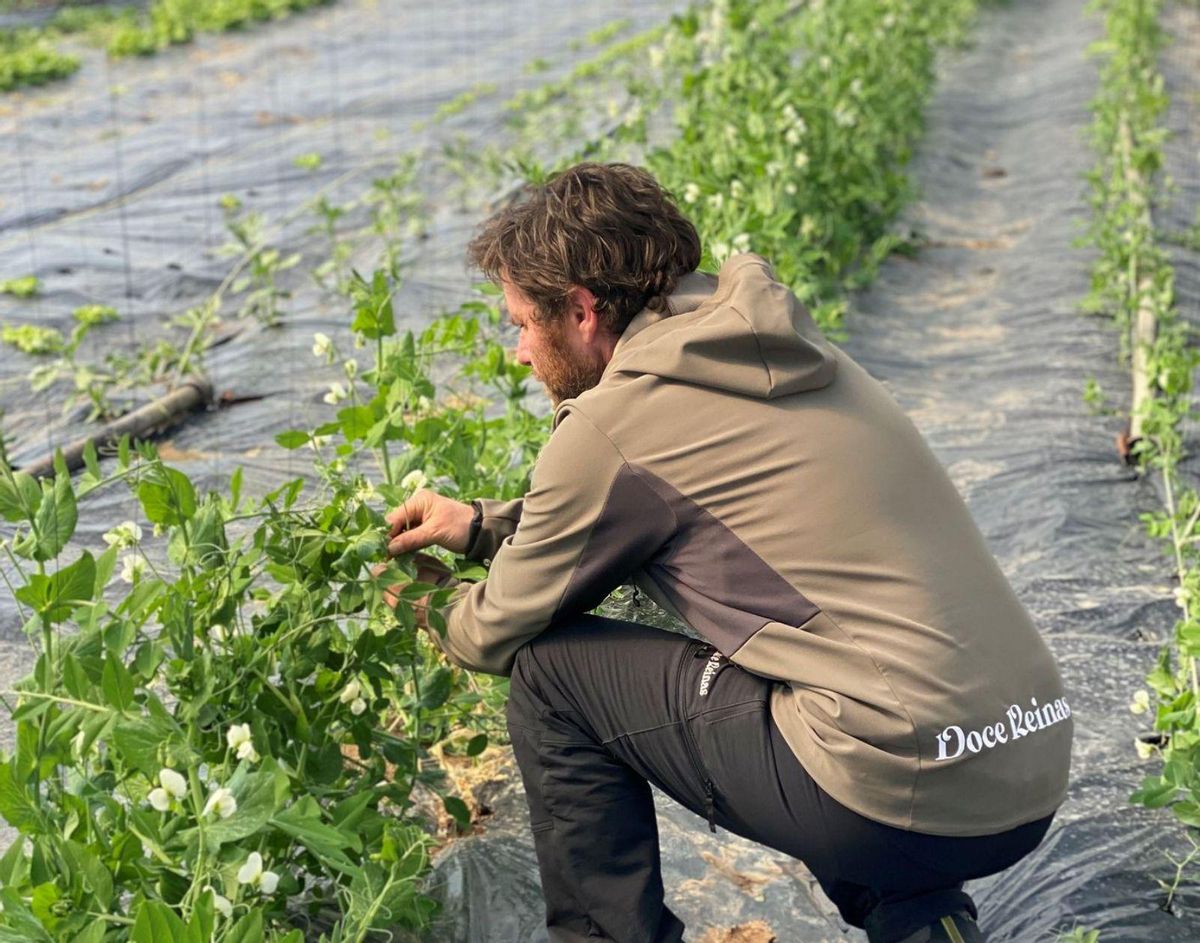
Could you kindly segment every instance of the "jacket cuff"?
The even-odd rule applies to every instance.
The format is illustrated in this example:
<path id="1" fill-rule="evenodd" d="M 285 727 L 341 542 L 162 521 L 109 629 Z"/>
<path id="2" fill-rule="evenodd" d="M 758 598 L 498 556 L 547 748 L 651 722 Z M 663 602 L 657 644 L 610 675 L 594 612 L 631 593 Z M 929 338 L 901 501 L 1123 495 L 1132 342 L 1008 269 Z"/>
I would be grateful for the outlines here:
<path id="1" fill-rule="evenodd" d="M 520 520 L 523 503 L 523 499 L 504 501 L 493 499 L 481 498 L 471 502 L 475 507 L 483 511 L 478 532 L 464 553 L 464 557 L 474 562 L 489 563 L 496 555 L 505 539 L 515 533 Z"/>

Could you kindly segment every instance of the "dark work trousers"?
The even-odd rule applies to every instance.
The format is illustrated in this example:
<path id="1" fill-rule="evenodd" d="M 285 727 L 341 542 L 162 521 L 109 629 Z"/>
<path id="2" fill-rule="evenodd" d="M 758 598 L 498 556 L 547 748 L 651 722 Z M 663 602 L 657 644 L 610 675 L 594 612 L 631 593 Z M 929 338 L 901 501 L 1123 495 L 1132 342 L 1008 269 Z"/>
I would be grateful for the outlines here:
<path id="1" fill-rule="evenodd" d="M 961 882 L 1005 869 L 1038 846 L 1053 816 L 996 835 L 960 838 L 917 834 L 874 822 L 838 804 L 815 784 L 783 740 L 769 715 L 772 682 L 728 662 L 706 643 L 641 624 L 582 615 L 558 623 L 517 651 L 511 682 L 507 724 L 527 795 L 551 942 L 611 940 L 615 943 L 680 943 L 685 927 L 664 901 L 656 818 L 649 783 L 719 827 L 802 860 L 849 924 L 866 929 L 870 943 L 893 943 L 944 915 L 964 910 L 978 916 Z"/>

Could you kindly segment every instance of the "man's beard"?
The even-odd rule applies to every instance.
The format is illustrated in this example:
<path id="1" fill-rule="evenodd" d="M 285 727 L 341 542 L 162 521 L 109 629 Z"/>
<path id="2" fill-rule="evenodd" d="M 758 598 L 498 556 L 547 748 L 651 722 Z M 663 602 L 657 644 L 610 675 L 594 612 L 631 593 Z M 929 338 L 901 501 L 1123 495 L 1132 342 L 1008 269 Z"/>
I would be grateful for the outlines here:
<path id="1" fill-rule="evenodd" d="M 556 408 L 563 400 L 576 397 L 598 384 L 608 362 L 598 353 L 587 355 L 576 355 L 563 344 L 554 342 L 559 338 L 550 338 L 542 352 L 539 377 L 552 403 Z"/>

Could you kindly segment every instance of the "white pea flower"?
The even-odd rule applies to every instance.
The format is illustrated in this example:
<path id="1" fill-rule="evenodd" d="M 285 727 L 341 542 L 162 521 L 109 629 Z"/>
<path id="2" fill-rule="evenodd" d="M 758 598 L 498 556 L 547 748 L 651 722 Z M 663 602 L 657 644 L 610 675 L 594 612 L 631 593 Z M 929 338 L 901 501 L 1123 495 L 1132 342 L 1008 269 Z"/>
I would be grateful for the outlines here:
<path id="1" fill-rule="evenodd" d="M 798 151 L 795 155 L 793 161 L 794 166 L 796 169 L 803 170 L 809 165 L 809 157 L 805 151 Z"/>
<path id="2" fill-rule="evenodd" d="M 354 495 L 355 499 L 364 503 L 378 496 L 378 492 L 370 482 L 363 480 L 356 488 Z"/>
<path id="3" fill-rule="evenodd" d="M 889 12 L 881 19 L 881 27 L 885 30 L 890 30 L 895 26 L 897 21 L 896 16 L 893 12 Z"/>
<path id="4" fill-rule="evenodd" d="M 309 440 L 308 444 L 314 451 L 318 451 L 322 448 L 329 444 L 331 436 L 326 435 L 313 435 Z"/>
<path id="5" fill-rule="evenodd" d="M 724 201 L 724 195 L 721 193 L 714 193 L 708 197 L 708 204 L 714 209 L 719 210 L 723 207 Z"/>
<path id="6" fill-rule="evenodd" d="M 208 636 L 213 642 L 222 643 L 228 640 L 229 636 L 229 632 L 226 626 L 220 623 L 215 623 L 208 629 Z"/>
<path id="7" fill-rule="evenodd" d="M 1134 743 L 1137 754 L 1140 759 L 1145 760 L 1149 759 L 1154 755 L 1155 749 L 1154 745 L 1149 743 L 1144 742 L 1139 739 L 1135 739 Z"/>
<path id="8" fill-rule="evenodd" d="M 233 905 L 228 899 L 219 893 L 210 885 L 206 885 L 204 889 L 212 893 L 214 909 L 228 920 L 232 915 Z"/>
<path id="9" fill-rule="evenodd" d="M 786 122 L 791 123 L 799 116 L 794 106 L 789 102 L 783 105 L 781 112 Z"/>
<path id="10" fill-rule="evenodd" d="M 354 358 L 348 358 L 343 364 L 343 370 L 348 379 L 352 380 L 357 376 L 358 370 L 358 361 Z"/>
<path id="11" fill-rule="evenodd" d="M 734 237 L 732 241 L 733 249 L 739 253 L 744 253 L 750 251 L 750 237 L 748 233 L 741 233 Z"/>
<path id="12" fill-rule="evenodd" d="M 803 238 L 808 238 L 815 234 L 817 227 L 817 221 L 810 215 L 806 215 L 802 217 L 799 235 Z"/>
<path id="13" fill-rule="evenodd" d="M 832 66 L 832 59 L 827 55 L 821 55 L 818 60 L 818 65 L 821 70 L 826 73 L 830 71 Z"/>
<path id="14" fill-rule="evenodd" d="M 695 203 L 701 194 L 701 189 L 697 183 L 690 182 L 685 185 L 683 193 L 683 198 L 684 202 L 691 204 Z"/>
<path id="15" fill-rule="evenodd" d="M 712 242 L 711 249 L 712 256 L 715 262 L 720 263 L 724 261 L 730 254 L 730 245 L 720 240 Z"/>
<path id="16" fill-rule="evenodd" d="M 169 768 L 162 768 L 158 777 L 160 785 L 151 791 L 148 797 L 152 807 L 161 812 L 165 812 L 170 809 L 174 801 L 182 799 L 187 793 L 187 781 L 181 774 Z"/>
<path id="17" fill-rule="evenodd" d="M 730 182 L 730 195 L 734 200 L 739 199 L 743 196 L 745 191 L 744 184 L 739 179 L 735 179 Z"/>
<path id="18" fill-rule="evenodd" d="M 250 853 L 246 861 L 239 870 L 237 874 L 238 882 L 259 889 L 263 895 L 273 894 L 280 878 L 276 873 L 263 868 L 263 860 L 260 853 L 256 851 Z"/>
<path id="19" fill-rule="evenodd" d="M 333 348 L 331 339 L 323 333 L 318 332 L 314 334 L 314 343 L 312 349 L 313 356 L 329 358 L 333 353 Z"/>
<path id="20" fill-rule="evenodd" d="M 854 126 L 857 122 L 857 116 L 853 109 L 848 106 L 844 103 L 839 103 L 834 109 L 833 115 L 835 123 L 840 127 L 848 128 Z"/>
<path id="21" fill-rule="evenodd" d="M 361 698 L 357 698 L 351 703 L 350 707 L 351 713 L 356 716 L 363 714 L 367 708 L 367 704 L 365 700 Z"/>
<path id="22" fill-rule="evenodd" d="M 789 145 L 794 146 L 799 144 L 802 138 L 801 133 L 797 128 L 791 127 L 786 131 L 784 136 L 785 142 Z"/>
<path id="23" fill-rule="evenodd" d="M 428 483 L 427 477 L 422 470 L 418 469 L 409 472 L 402 478 L 400 483 L 401 487 L 407 491 L 415 491 L 426 487 Z"/>
<path id="24" fill-rule="evenodd" d="M 795 183 L 788 181 L 784 186 L 784 192 L 790 196 L 794 196 L 797 192 L 797 187 Z"/>
<path id="25" fill-rule="evenodd" d="M 345 704 L 359 698 L 361 691 L 361 684 L 357 679 L 353 679 L 346 684 L 339 696 L 339 702 Z"/>
<path id="26" fill-rule="evenodd" d="M 139 525 L 133 521 L 126 521 L 103 534 L 103 539 L 106 544 L 123 549 L 133 546 L 142 539 L 143 533 Z"/>
<path id="27" fill-rule="evenodd" d="M 665 55 L 664 49 L 659 45 L 651 45 L 648 50 L 648 56 L 649 62 L 652 68 L 657 69 L 663 64 Z"/>
<path id="28" fill-rule="evenodd" d="M 349 390 L 340 382 L 335 382 L 330 384 L 329 390 L 323 397 L 324 402 L 331 405 L 335 405 L 348 398 L 349 394 Z"/>
<path id="29" fill-rule="evenodd" d="M 135 553 L 125 554 L 122 560 L 122 569 L 120 574 L 120 578 L 127 583 L 134 584 L 140 579 L 146 568 L 146 563 L 145 559 Z"/>
<path id="30" fill-rule="evenodd" d="M 1136 691 L 1130 704 L 1129 709 L 1133 714 L 1138 715 L 1145 714 L 1150 707 L 1150 699 L 1149 694 L 1144 688 Z"/>
<path id="31" fill-rule="evenodd" d="M 231 791 L 224 787 L 220 787 L 210 795 L 203 809 L 203 815 L 207 816 L 215 812 L 221 819 L 227 819 L 237 811 L 237 802 Z"/>
<path id="32" fill-rule="evenodd" d="M 852 81 L 849 88 L 851 94 L 856 97 L 861 96 L 863 89 L 863 82 L 860 77 L 856 77 Z"/>
<path id="33" fill-rule="evenodd" d="M 184 776 L 170 768 L 164 768 L 160 770 L 159 779 L 160 784 L 175 798 L 182 799 L 187 793 L 187 781 Z"/>
<path id="34" fill-rule="evenodd" d="M 251 762 L 257 762 L 259 756 L 253 745 L 249 724 L 233 725 L 228 729 L 226 737 L 229 748 L 235 750 L 237 759 L 247 759 Z"/>

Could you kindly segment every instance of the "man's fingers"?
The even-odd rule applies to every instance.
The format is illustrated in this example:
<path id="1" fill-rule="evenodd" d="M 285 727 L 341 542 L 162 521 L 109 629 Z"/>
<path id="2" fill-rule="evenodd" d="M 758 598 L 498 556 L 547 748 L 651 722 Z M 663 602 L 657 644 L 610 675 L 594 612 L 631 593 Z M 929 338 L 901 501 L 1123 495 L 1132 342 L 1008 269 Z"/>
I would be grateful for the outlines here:
<path id="1" fill-rule="evenodd" d="M 428 527 L 420 526 L 413 529 L 402 532 L 390 539 L 387 548 L 389 556 L 395 556 L 421 549 L 435 543 Z"/>

